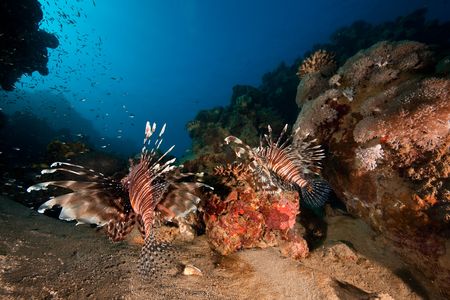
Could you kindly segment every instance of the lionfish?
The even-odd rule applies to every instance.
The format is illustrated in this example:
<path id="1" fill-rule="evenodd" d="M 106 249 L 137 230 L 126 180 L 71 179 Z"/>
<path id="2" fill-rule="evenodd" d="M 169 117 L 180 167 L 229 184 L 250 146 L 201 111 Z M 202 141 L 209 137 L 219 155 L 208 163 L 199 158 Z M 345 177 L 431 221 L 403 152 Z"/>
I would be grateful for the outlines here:
<path id="1" fill-rule="evenodd" d="M 308 139 L 308 137 L 298 142 L 293 143 L 294 137 L 298 133 L 298 129 L 292 132 L 290 136 L 285 137 L 288 127 L 287 123 L 275 142 L 272 136 L 272 129 L 270 125 L 268 127 L 268 133 L 261 137 L 259 146 L 252 148 L 235 136 L 228 136 L 225 140 L 226 144 L 234 144 L 234 150 L 238 158 L 247 159 L 248 167 L 254 175 L 255 181 L 257 188 L 266 191 L 275 192 L 283 190 L 299 190 L 302 202 L 308 206 L 313 207 L 322 206 L 327 200 L 331 191 L 330 187 L 326 181 L 320 177 L 319 172 L 321 167 L 319 162 L 325 157 L 323 150 L 320 145 L 316 145 L 316 139 Z"/>
<path id="2" fill-rule="evenodd" d="M 42 170 L 41 174 L 55 173 L 75 175 L 83 179 L 71 180 L 48 181 L 36 184 L 28 188 L 28 192 L 36 190 L 44 190 L 51 186 L 61 187 L 71 190 L 71 193 L 52 198 L 41 205 L 37 210 L 41 213 L 57 205 L 62 208 L 59 218 L 68 221 L 76 220 L 80 224 L 94 224 L 101 227 L 106 225 L 106 231 L 111 240 L 118 241 L 125 239 L 126 235 L 130 233 L 136 224 L 144 237 L 144 245 L 141 252 L 139 267 L 140 273 L 146 276 L 158 276 L 163 270 L 162 266 L 172 263 L 170 256 L 173 252 L 169 244 L 157 238 L 154 232 L 156 214 L 160 214 L 165 220 L 181 223 L 188 214 L 196 210 L 200 199 L 197 195 L 198 189 L 202 187 L 211 188 L 199 181 L 202 174 L 182 173 L 174 164 L 175 158 L 164 160 L 174 147 L 174 145 L 161 155 L 158 155 L 158 150 L 162 142 L 162 138 L 166 125 L 162 127 L 151 151 L 146 148 L 151 144 L 151 136 L 156 132 L 156 123 L 151 124 L 146 122 L 145 136 L 139 161 L 135 163 L 130 159 L 129 174 L 120 181 L 79 165 L 63 162 L 55 162 L 47 169 Z M 192 183 L 185 180 L 189 176 L 196 177 Z"/>

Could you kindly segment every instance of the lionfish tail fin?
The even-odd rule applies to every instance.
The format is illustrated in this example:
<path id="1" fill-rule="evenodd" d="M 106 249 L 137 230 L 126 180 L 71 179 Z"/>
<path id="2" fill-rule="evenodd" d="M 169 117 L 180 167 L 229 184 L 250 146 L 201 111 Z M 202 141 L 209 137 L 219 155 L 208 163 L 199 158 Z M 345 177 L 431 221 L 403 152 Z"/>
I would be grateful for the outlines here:
<path id="1" fill-rule="evenodd" d="M 328 200 L 332 190 L 327 181 L 321 178 L 314 178 L 309 180 L 305 186 L 300 187 L 301 197 L 302 203 L 311 208 L 323 206 Z"/>
<path id="2" fill-rule="evenodd" d="M 177 254 L 175 247 L 168 243 L 158 239 L 152 231 L 145 239 L 141 252 L 139 263 L 139 271 L 140 275 L 147 279 L 151 279 L 155 280 L 165 275 L 176 275 L 178 267 L 175 258 Z"/>

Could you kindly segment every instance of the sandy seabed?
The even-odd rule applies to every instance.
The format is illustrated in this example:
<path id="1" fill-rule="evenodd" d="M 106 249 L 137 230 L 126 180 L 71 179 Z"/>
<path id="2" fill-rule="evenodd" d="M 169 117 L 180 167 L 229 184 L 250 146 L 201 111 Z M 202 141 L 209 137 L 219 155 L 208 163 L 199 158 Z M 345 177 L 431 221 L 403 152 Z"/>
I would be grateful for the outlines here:
<path id="1" fill-rule="evenodd" d="M 181 246 L 183 261 L 199 268 L 204 276 L 164 275 L 159 282 L 145 282 L 138 274 L 136 269 L 141 246 L 133 242 L 133 236 L 127 242 L 111 243 L 103 233 L 84 225 L 79 226 L 47 217 L 6 198 L 0 198 L 0 299 L 7 299 L 435 299 L 425 280 L 408 268 L 381 240 L 371 229 L 360 220 L 343 215 L 329 217 L 327 237 L 322 246 L 312 251 L 309 257 L 301 261 L 282 257 L 276 248 L 247 250 L 225 257 L 219 255 L 210 250 L 205 235 Z"/>

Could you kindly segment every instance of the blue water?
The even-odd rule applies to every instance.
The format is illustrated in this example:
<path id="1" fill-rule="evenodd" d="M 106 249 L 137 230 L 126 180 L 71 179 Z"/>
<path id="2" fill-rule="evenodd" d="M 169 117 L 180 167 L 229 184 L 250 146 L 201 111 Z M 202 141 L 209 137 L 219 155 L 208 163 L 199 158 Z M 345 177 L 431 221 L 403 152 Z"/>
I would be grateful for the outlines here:
<path id="1" fill-rule="evenodd" d="M 146 120 L 167 124 L 165 147 L 176 144 L 174 153 L 179 156 L 185 154 L 191 144 L 184 125 L 193 119 L 199 110 L 229 103 L 232 87 L 236 84 L 247 84 L 258 86 L 262 75 L 273 69 L 283 61 L 290 64 L 316 43 L 328 41 L 328 36 L 339 27 L 350 24 L 357 19 L 377 23 L 410 13 L 419 8 L 428 7 L 428 17 L 449 20 L 450 3 L 446 0 L 427 1 L 411 0 L 380 1 L 372 0 L 269 1 L 264 0 L 240 1 L 185 1 L 105 0 L 41 0 L 45 16 L 41 27 L 59 37 L 60 47 L 50 51 L 49 76 L 42 76 L 36 73 L 16 84 L 16 91 L 8 94 L 9 104 L 2 104 L 4 110 L 29 109 L 45 118 L 55 127 L 68 127 L 76 134 L 89 135 L 96 147 L 128 154 L 138 152 L 141 146 Z M 81 119 L 88 119 L 92 124 L 84 124 Z M 105 137 L 115 141 L 106 143 Z"/>

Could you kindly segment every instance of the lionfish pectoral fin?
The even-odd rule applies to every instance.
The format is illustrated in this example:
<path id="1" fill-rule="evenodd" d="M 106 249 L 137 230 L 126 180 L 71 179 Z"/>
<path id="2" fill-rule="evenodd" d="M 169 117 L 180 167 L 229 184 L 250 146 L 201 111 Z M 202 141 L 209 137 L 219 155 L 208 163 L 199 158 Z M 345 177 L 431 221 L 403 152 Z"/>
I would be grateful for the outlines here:
<path id="1" fill-rule="evenodd" d="M 197 189 L 202 188 L 209 188 L 209 186 L 200 182 L 182 182 L 180 183 L 173 183 L 171 186 L 171 190 L 165 195 L 163 200 L 158 204 L 157 209 L 160 213 L 161 212 L 165 220 L 170 221 L 175 221 L 180 219 L 185 218 L 191 213 L 196 211 L 200 202 L 201 202 L 200 193 Z"/>
<path id="2" fill-rule="evenodd" d="M 308 180 L 306 185 L 300 188 L 301 195 L 301 199 L 302 203 L 309 207 L 320 207 L 324 205 L 328 200 L 332 190 L 327 181 L 321 178 L 314 178 Z"/>
<path id="3" fill-rule="evenodd" d="M 102 184 L 95 182 L 90 182 L 70 180 L 62 180 L 60 181 L 49 181 L 36 184 L 31 186 L 27 188 L 27 192 L 37 191 L 42 190 L 47 190 L 49 186 L 59 187 L 69 189 L 73 191 L 85 190 L 92 189 L 97 189 L 102 188 Z"/>
<path id="4" fill-rule="evenodd" d="M 60 220 L 71 221 L 75 220 L 79 223 L 86 224 L 94 224 L 98 226 L 103 226 L 114 220 L 119 220 L 126 214 L 123 209 L 113 204 L 114 195 L 112 195 L 102 190 L 81 190 L 52 198 L 41 205 L 38 209 L 38 213 L 43 213 L 47 210 L 57 206 L 62 207 L 59 217 Z"/>
<path id="5" fill-rule="evenodd" d="M 159 241 L 152 232 L 144 239 L 144 245 L 142 248 L 140 257 L 139 262 L 139 272 L 143 277 L 151 279 L 157 279 L 163 275 L 174 275 L 179 272 L 179 267 L 175 259 L 177 252 L 175 248 L 167 242 Z"/>
<path id="6" fill-rule="evenodd" d="M 253 159 L 255 155 L 253 149 L 238 138 L 234 136 L 229 136 L 224 139 L 224 140 L 226 144 L 232 146 L 233 149 L 235 153 L 238 158 L 244 158 L 246 157 L 251 160 Z"/>
<path id="7" fill-rule="evenodd" d="M 92 169 L 86 167 L 65 162 L 55 162 L 50 165 L 50 168 L 42 170 L 41 173 L 46 174 L 63 175 L 66 180 L 55 180 L 38 183 L 31 186 L 26 190 L 29 192 L 46 190 L 50 187 L 56 187 L 71 190 L 71 192 L 50 199 L 39 206 L 38 212 L 43 213 L 47 210 L 51 209 L 55 206 L 62 207 L 58 218 L 67 221 L 77 221 L 77 224 L 94 224 L 98 226 L 108 225 L 107 229 L 107 233 L 111 239 L 115 241 L 123 239 L 125 235 L 129 233 L 134 226 L 135 222 L 134 214 L 128 209 L 126 209 L 126 196 L 123 190 L 123 185 L 118 181 Z"/>

